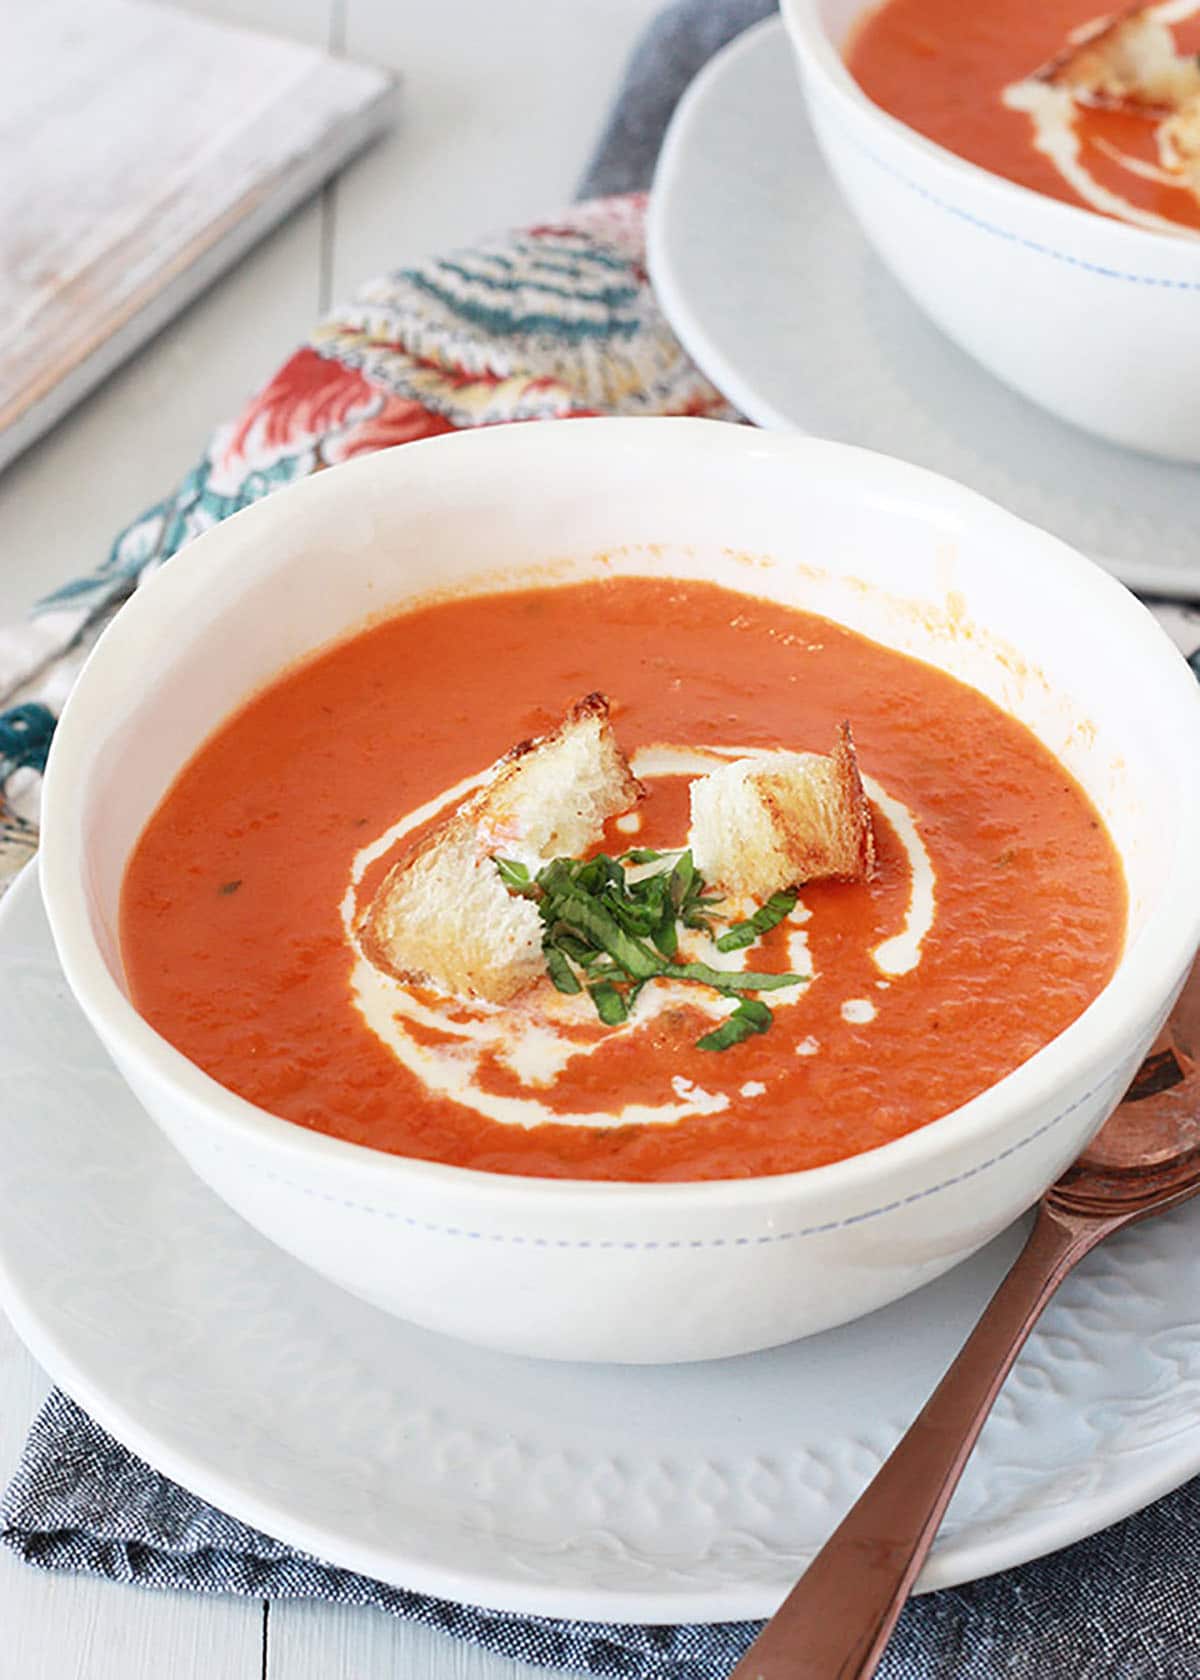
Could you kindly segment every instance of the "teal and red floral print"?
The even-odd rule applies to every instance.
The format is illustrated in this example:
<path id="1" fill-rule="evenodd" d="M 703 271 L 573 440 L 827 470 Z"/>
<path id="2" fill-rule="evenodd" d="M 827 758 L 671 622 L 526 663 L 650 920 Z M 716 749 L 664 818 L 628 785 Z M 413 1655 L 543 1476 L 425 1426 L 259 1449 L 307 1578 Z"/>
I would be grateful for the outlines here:
<path id="1" fill-rule="evenodd" d="M 688 414 L 732 417 L 734 413 L 683 352 L 656 305 L 644 267 L 644 195 L 635 194 L 578 205 L 558 219 L 399 270 L 373 281 L 324 321 L 231 422 L 217 429 L 200 461 L 173 493 L 141 515 L 117 539 L 103 564 L 36 605 L 27 624 L 0 633 L 0 752 L 0 891 L 35 848 L 39 776 L 58 709 L 85 651 L 140 580 L 202 532 L 283 484 L 378 449 L 477 425 L 600 414 Z"/>

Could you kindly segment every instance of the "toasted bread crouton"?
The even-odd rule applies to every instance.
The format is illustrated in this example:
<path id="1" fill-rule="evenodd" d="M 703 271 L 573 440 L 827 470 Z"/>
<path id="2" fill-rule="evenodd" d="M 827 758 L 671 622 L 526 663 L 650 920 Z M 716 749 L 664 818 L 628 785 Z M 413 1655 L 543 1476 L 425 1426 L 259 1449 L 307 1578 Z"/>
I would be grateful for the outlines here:
<path id="1" fill-rule="evenodd" d="M 521 860 L 533 871 L 554 857 L 582 854 L 600 838 L 604 821 L 629 809 L 643 794 L 612 732 L 607 698 L 593 693 L 572 707 L 553 734 L 519 744 L 494 766 L 485 785 L 395 864 L 378 889 L 359 927 L 364 951 L 375 965 L 404 979 L 426 981 L 452 993 L 503 1003 L 544 975 L 540 919 L 533 901 L 508 894 L 492 859 L 495 854 Z"/>
<path id="2" fill-rule="evenodd" d="M 1170 28 L 1143 5 L 1122 13 L 1076 41 L 1037 73 L 1039 79 L 1067 89 L 1080 104 L 1140 112 L 1149 116 L 1169 114 L 1200 91 L 1200 69 L 1194 57 L 1178 53 Z"/>
<path id="3" fill-rule="evenodd" d="M 784 752 L 733 761 L 691 784 L 691 848 L 697 868 L 708 882 L 730 894 L 761 900 L 807 881 L 825 879 L 860 880 L 870 876 L 874 866 L 874 838 L 869 804 L 864 793 L 849 723 L 842 723 L 832 755 Z"/>

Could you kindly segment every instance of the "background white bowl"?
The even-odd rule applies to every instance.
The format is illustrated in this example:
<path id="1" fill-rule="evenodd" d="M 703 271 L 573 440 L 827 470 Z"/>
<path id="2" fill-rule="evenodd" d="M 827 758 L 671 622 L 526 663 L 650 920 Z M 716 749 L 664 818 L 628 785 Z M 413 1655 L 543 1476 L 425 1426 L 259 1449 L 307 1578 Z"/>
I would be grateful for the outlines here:
<path id="1" fill-rule="evenodd" d="M 384 451 L 278 492 L 200 538 L 136 593 L 95 649 L 60 720 L 45 783 L 42 883 L 55 940 L 69 984 L 132 1088 L 203 1179 L 263 1233 L 346 1288 L 417 1323 L 498 1348 L 563 1358 L 647 1361 L 710 1358 L 773 1345 L 860 1315 L 926 1282 L 971 1253 L 1020 1213 L 1074 1156 L 1124 1089 L 1182 982 L 1200 937 L 1200 778 L 1179 771 L 1200 761 L 1200 695 L 1189 671 L 1150 616 L 1121 586 L 1059 542 L 932 473 L 848 447 L 697 420 L 577 420 L 563 425 L 495 427 Z M 117 941 L 118 898 L 125 862 L 143 824 L 179 768 L 240 699 L 300 654 L 434 586 L 485 589 L 528 580 L 531 572 L 549 583 L 613 572 L 705 578 L 815 610 L 957 674 L 1024 720 L 1079 778 L 1107 819 L 1131 886 L 1129 943 L 1114 978 L 1079 1021 L 1010 1076 L 954 1113 L 887 1147 L 804 1174 L 700 1184 L 627 1185 L 523 1179 L 386 1156 L 280 1121 L 221 1088 L 152 1031 L 127 1001 Z"/>
<path id="2" fill-rule="evenodd" d="M 872 103 L 849 74 L 839 52 L 853 22 L 868 7 L 864 0 L 780 0 L 817 136 L 835 178 L 869 238 L 900 283 L 941 328 L 994 374 L 1053 413 L 1111 441 L 1181 461 L 1200 462 L 1200 238 L 1142 229 L 1045 196 L 979 168 L 935 145 Z"/>

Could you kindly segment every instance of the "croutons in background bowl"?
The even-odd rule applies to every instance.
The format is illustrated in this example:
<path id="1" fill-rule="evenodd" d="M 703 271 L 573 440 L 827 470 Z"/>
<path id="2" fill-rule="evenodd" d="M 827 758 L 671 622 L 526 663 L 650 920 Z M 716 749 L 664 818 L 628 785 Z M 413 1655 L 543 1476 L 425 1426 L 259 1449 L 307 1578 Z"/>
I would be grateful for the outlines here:
<path id="1" fill-rule="evenodd" d="M 835 179 L 869 239 L 899 282 L 945 333 L 997 377 L 1059 417 L 1115 443 L 1180 461 L 1200 462 L 1200 238 L 1182 227 L 1179 235 L 1131 225 L 1033 191 L 952 154 L 873 104 L 849 73 L 840 55 L 848 34 L 871 0 L 780 0 L 814 129 Z"/>
<path id="2" fill-rule="evenodd" d="M 95 649 L 63 714 L 46 777 L 41 873 L 49 919 L 68 983 L 136 1095 L 210 1188 L 268 1237 L 353 1293 L 431 1329 L 517 1353 L 583 1360 L 682 1361 L 742 1353 L 812 1333 L 867 1312 L 938 1276 L 1009 1224 L 1073 1158 L 1118 1099 L 1163 1020 L 1200 942 L 1200 778 L 1200 701 L 1192 675 L 1148 613 L 1116 582 L 1059 542 L 930 472 L 852 448 L 701 420 L 629 419 L 496 427 L 387 450 L 281 490 L 200 538 L 136 593 Z M 1107 821 L 1130 885 L 1128 943 L 1112 980 L 1079 1020 L 1017 1070 L 956 1111 L 889 1145 L 810 1172 L 702 1183 L 629 1184 L 516 1178 L 386 1155 L 284 1122 L 225 1090 L 155 1033 L 128 1001 L 118 945 L 118 901 L 124 866 L 143 824 L 182 765 L 237 702 L 298 656 L 429 589 L 584 578 L 608 571 L 708 579 L 822 613 L 963 678 L 1023 720 L 1078 778 Z"/>

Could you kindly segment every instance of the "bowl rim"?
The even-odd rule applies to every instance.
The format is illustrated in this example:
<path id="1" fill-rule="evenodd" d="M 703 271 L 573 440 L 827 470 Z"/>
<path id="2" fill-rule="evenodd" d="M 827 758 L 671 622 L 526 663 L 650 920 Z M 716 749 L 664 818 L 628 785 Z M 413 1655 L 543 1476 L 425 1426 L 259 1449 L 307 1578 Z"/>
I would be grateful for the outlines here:
<path id="1" fill-rule="evenodd" d="M 1137 257 L 1145 261 L 1150 251 L 1187 262 L 1189 252 L 1200 269 L 1200 234 L 1181 225 L 1179 233 L 1150 228 L 1102 214 L 1088 206 L 1059 199 L 993 172 L 928 138 L 874 102 L 852 76 L 821 21 L 817 0 L 779 0 L 782 20 L 805 77 L 811 76 L 842 110 L 870 122 L 881 136 L 915 160 L 935 166 L 946 179 L 970 191 L 990 193 L 1017 213 L 1029 212 L 1063 221 L 1064 238 L 1073 231 L 1137 248 Z M 851 28 L 869 13 L 879 9 L 887 0 L 865 0 Z"/>
<path id="2" fill-rule="evenodd" d="M 454 451 L 457 475 L 470 470 L 472 451 L 520 457 L 540 451 L 544 471 L 561 451 L 659 450 L 665 457 L 694 464 L 697 455 L 769 457 L 845 478 L 911 505 L 933 497 L 944 514 L 968 526 L 999 525 L 1010 541 L 1071 580 L 1120 628 L 1129 654 L 1154 677 L 1182 727 L 1188 720 L 1200 756 L 1200 685 L 1155 618 L 1121 584 L 1070 546 L 950 479 L 894 458 L 845 444 L 692 417 L 587 417 L 565 426 L 514 422 L 450 433 L 374 453 L 285 486 L 193 539 L 189 565 L 167 564 L 140 586 L 96 642 L 63 709 L 45 772 L 39 874 L 47 917 L 67 983 L 106 1047 L 174 1090 L 181 1107 L 229 1140 L 267 1148 L 286 1171 L 389 1189 L 470 1192 L 494 1209 L 563 1202 L 664 1212 L 718 1210 L 875 1193 L 890 1176 L 933 1168 L 939 1157 L 985 1142 L 1018 1113 L 1058 1106 L 1055 1093 L 1086 1086 L 1088 1067 L 1112 1067 L 1105 1046 L 1129 1042 L 1156 1023 L 1137 1000 L 1166 997 L 1170 983 L 1182 980 L 1200 942 L 1200 782 L 1181 778 L 1176 788 L 1178 833 L 1168 875 L 1179 903 L 1164 892 L 1102 991 L 1065 1030 L 1004 1077 L 958 1107 L 885 1144 L 825 1165 L 789 1173 L 708 1180 L 642 1181 L 557 1178 L 501 1173 L 393 1154 L 317 1131 L 277 1116 L 226 1089 L 145 1022 L 110 971 L 92 927 L 86 884 L 85 791 L 106 737 L 92 722 L 109 714 L 104 692 L 123 683 L 129 650 L 156 624 L 177 621 L 202 594 L 210 603 L 231 528 L 267 544 L 281 509 L 354 494 L 358 482 L 397 475 L 395 494 L 434 452 Z"/>

